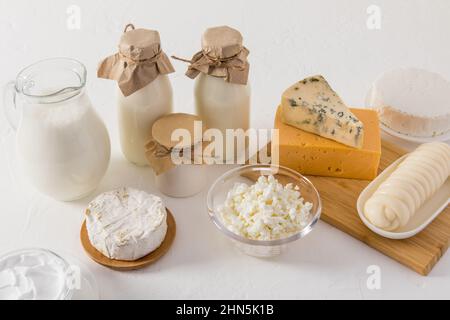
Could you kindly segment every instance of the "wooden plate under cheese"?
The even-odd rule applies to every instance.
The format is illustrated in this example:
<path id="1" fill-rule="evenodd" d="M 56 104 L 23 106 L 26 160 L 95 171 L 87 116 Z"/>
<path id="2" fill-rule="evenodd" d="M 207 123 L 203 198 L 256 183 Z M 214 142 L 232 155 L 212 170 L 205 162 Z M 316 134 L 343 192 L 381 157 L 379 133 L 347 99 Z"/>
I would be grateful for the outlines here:
<path id="1" fill-rule="evenodd" d="M 176 225 L 175 220 L 171 212 L 167 208 L 167 224 L 168 226 L 166 236 L 163 242 L 159 248 L 147 255 L 135 261 L 130 261 L 114 260 L 107 257 L 93 247 L 89 239 L 85 222 L 83 222 L 80 233 L 80 237 L 83 248 L 90 258 L 96 262 L 102 265 L 115 270 L 124 271 L 140 269 L 154 263 L 167 253 L 173 243 L 176 233 Z"/>

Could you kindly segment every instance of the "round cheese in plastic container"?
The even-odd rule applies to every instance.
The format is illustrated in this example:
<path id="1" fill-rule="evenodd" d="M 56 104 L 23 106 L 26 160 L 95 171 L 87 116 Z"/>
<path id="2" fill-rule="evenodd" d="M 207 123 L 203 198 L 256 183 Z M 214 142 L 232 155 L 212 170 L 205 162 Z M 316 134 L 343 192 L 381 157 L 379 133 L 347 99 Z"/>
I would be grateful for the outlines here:
<path id="1" fill-rule="evenodd" d="M 378 110 L 382 129 L 392 135 L 417 142 L 444 141 L 450 139 L 450 82 L 437 73 L 414 68 L 401 68 L 383 73 L 375 82 L 370 89 L 366 98 L 366 106 Z"/>

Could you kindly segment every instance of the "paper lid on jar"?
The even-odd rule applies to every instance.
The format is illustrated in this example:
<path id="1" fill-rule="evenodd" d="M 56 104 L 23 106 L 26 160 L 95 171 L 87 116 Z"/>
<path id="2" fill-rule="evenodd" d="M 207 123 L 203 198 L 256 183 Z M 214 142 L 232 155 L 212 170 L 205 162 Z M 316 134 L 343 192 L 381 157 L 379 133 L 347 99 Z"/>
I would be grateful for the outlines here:
<path id="1" fill-rule="evenodd" d="M 202 49 L 204 53 L 208 54 L 208 56 L 216 58 L 229 58 L 234 56 L 238 54 L 242 51 L 243 47 L 243 38 L 240 32 L 237 30 L 227 26 L 222 26 L 218 27 L 208 28 L 204 33 L 202 37 Z"/>
<path id="2" fill-rule="evenodd" d="M 160 144 L 168 148 L 186 148 L 196 144 L 202 141 L 203 133 L 205 129 L 202 120 L 199 116 L 182 113 L 173 113 L 160 118 L 152 125 L 152 137 Z"/>
<path id="3" fill-rule="evenodd" d="M 160 46 L 161 44 L 159 32 L 154 30 L 142 29 L 132 29 L 125 32 L 121 37 L 119 44 L 119 52 L 126 57 L 135 60 L 151 59 L 152 58 L 159 54 L 161 50 Z"/>
<path id="4" fill-rule="evenodd" d="M 210 142 L 203 141 L 203 134 L 206 129 L 200 117 L 193 115 L 182 113 L 173 113 L 159 119 L 152 125 L 152 137 L 145 147 L 146 149 L 146 156 L 150 165 L 158 176 L 159 175 L 179 165 L 174 162 L 174 155 L 180 159 L 185 164 L 203 164 L 205 159 L 204 151 Z"/>
<path id="5" fill-rule="evenodd" d="M 124 33 L 121 38 L 119 44 L 119 52 L 103 60 L 98 67 L 97 76 L 101 78 L 116 80 L 123 95 L 128 96 L 146 86 L 156 79 L 159 74 L 168 74 L 175 71 L 167 55 L 162 51 L 160 37 L 158 32 L 154 30 L 142 29 L 136 29 L 130 24 L 125 27 Z"/>
<path id="6" fill-rule="evenodd" d="M 228 82 L 238 84 L 246 85 L 248 81 L 249 65 L 247 58 L 249 54 L 249 50 L 243 46 L 243 39 L 241 33 L 237 30 L 227 26 L 211 27 L 205 31 L 202 37 L 202 50 L 194 55 L 191 60 L 187 60 L 172 56 L 175 59 L 190 63 L 186 75 L 192 79 L 197 77 L 201 73 L 221 78 Z"/>

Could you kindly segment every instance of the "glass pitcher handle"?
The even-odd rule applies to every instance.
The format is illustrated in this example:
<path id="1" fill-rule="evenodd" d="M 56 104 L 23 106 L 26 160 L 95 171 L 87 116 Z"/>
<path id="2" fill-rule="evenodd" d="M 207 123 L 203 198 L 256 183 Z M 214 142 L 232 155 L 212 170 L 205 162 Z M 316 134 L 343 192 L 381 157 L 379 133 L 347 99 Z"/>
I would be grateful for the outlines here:
<path id="1" fill-rule="evenodd" d="M 18 126 L 18 119 L 16 101 L 16 95 L 15 82 L 11 81 L 11 82 L 7 83 L 5 87 L 4 86 L 3 99 L 3 103 L 4 113 L 6 118 L 13 129 L 16 130 Z"/>

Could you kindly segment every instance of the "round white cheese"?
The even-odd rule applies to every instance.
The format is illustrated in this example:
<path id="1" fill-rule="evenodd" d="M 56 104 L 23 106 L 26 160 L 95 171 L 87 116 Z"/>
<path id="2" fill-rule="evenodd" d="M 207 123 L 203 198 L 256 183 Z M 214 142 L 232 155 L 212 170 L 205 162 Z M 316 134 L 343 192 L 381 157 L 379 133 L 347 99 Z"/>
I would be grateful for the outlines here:
<path id="1" fill-rule="evenodd" d="M 389 128 L 399 133 L 411 136 L 429 138 L 445 134 L 450 132 L 450 82 L 445 79 L 440 75 L 435 73 L 423 70 L 411 68 L 404 68 L 387 72 L 380 77 L 373 85 L 368 95 L 366 103 L 368 107 L 374 108 L 379 111 L 380 121 Z"/>
<path id="2" fill-rule="evenodd" d="M 167 214 L 166 209 L 161 198 L 143 191 L 130 188 L 121 188 L 116 190 L 107 192 L 102 194 L 97 197 L 90 203 L 86 212 L 86 225 L 90 241 L 93 246 L 104 255 L 111 259 L 119 260 L 132 261 L 142 258 L 158 248 L 164 240 L 167 230 Z"/>

